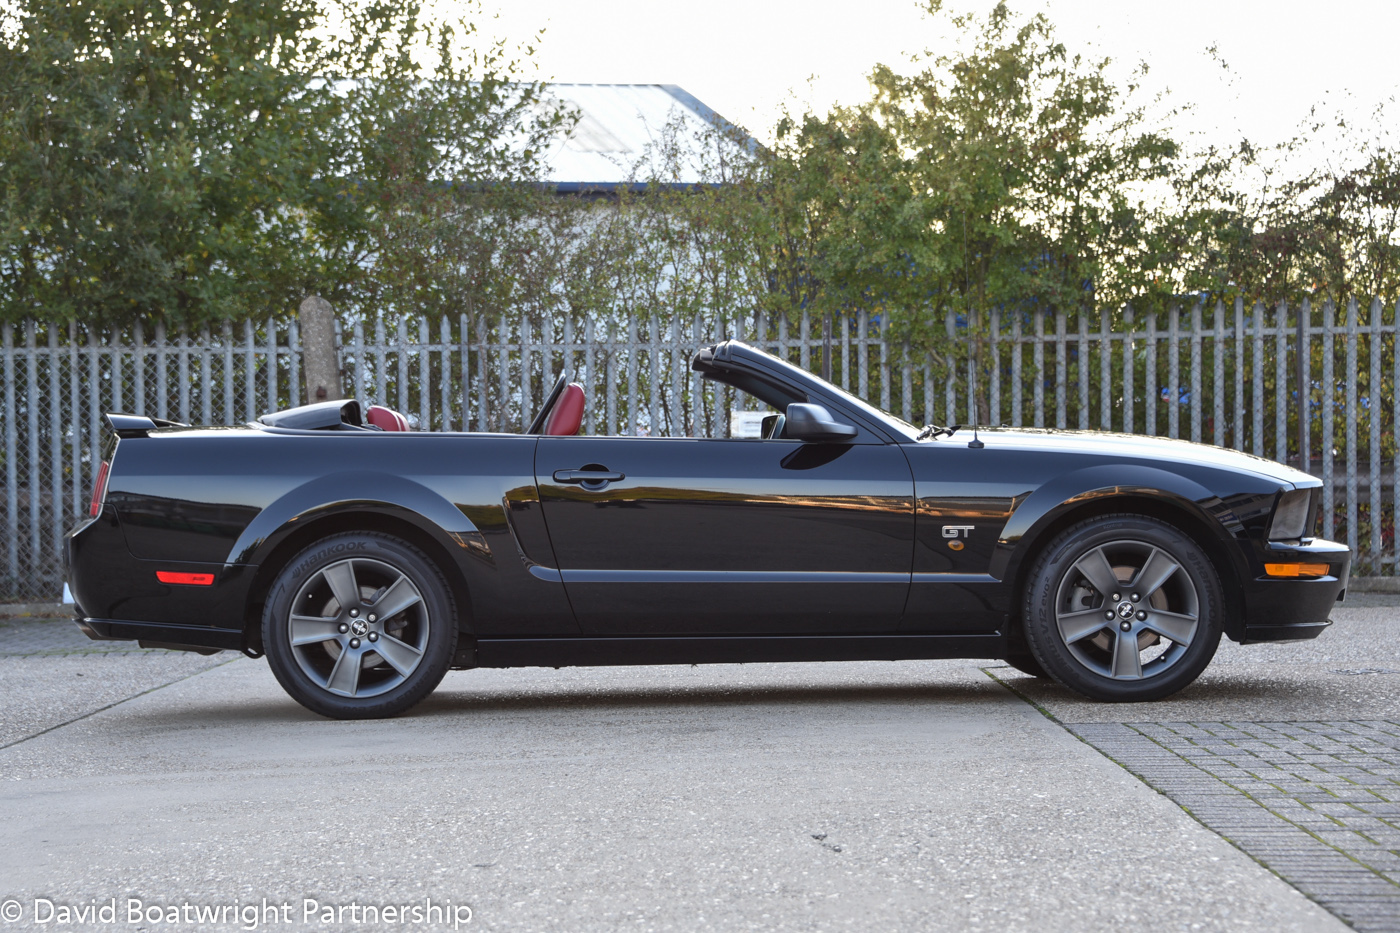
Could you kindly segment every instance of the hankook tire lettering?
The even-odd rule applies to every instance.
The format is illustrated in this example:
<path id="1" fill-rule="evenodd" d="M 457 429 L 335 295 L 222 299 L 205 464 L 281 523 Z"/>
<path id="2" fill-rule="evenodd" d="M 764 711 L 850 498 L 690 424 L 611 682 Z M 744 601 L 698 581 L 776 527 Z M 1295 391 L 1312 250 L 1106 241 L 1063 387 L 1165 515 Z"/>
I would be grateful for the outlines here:
<path id="1" fill-rule="evenodd" d="M 357 550 L 367 550 L 367 544 L 359 542 L 337 544 L 324 548 L 301 563 L 294 572 L 298 575 L 302 575 L 309 571 L 315 565 L 332 555 L 346 551 Z"/>

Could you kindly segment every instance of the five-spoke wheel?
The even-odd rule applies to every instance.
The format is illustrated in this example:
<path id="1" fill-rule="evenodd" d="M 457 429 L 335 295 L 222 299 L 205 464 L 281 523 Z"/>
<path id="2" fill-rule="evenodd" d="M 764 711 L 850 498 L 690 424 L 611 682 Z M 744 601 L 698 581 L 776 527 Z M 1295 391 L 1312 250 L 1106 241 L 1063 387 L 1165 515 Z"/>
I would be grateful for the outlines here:
<path id="1" fill-rule="evenodd" d="M 380 560 L 349 558 L 324 567 L 303 584 L 289 611 L 290 644 L 299 667 L 310 678 L 331 693 L 348 697 L 377 696 L 403 683 L 421 663 L 431 622 L 420 592 L 407 575 Z"/>
<path id="2" fill-rule="evenodd" d="M 1169 695 L 1193 681 L 1213 657 L 1220 637 L 1221 596 L 1218 576 L 1200 545 L 1177 528 L 1149 517 L 1116 515 L 1092 520 L 1068 529 L 1045 550 L 1031 571 L 1025 606 L 1025 636 L 1035 658 L 1054 679 L 1093 698 L 1108 700 L 1147 700 Z"/>
<path id="3" fill-rule="evenodd" d="M 448 590 L 436 566 L 411 544 L 384 535 L 354 533 L 331 537 L 312 545 L 291 561 L 274 584 L 264 618 L 264 644 L 275 675 L 292 696 L 314 711 L 338 718 L 364 718 L 393 715 L 416 703 L 437 685 L 450 663 L 456 640 L 455 614 Z"/>

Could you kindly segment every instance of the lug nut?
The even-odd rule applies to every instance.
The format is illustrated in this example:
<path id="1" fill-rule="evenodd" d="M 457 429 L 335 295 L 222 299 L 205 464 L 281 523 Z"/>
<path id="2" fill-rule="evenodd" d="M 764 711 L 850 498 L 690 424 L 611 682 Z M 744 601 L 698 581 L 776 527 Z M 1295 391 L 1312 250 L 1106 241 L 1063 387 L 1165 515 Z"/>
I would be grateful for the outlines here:
<path id="1" fill-rule="evenodd" d="M 1140 611 L 1136 614 L 1139 621 L 1145 621 L 1147 618 L 1147 613 L 1144 611 Z"/>
<path id="2" fill-rule="evenodd" d="M 379 637 L 378 633 L 370 632 L 367 637 L 370 642 L 377 642 Z"/>
<path id="3" fill-rule="evenodd" d="M 1114 613 L 1111 611 L 1105 611 L 1105 619 L 1110 619 L 1114 618 Z"/>
<path id="4" fill-rule="evenodd" d="M 353 608 L 349 610 L 349 615 L 352 617 L 358 617 L 358 609 Z"/>
<path id="5" fill-rule="evenodd" d="M 352 649 L 358 649 L 361 643 L 358 638 L 352 638 L 349 644 Z"/>
<path id="6" fill-rule="evenodd" d="M 375 614 L 372 613 L 367 616 L 369 623 L 373 623 L 377 621 L 377 618 Z"/>
<path id="7" fill-rule="evenodd" d="M 342 623 L 338 625 L 338 631 L 343 634 L 348 632 L 348 624 Z"/>
<path id="8" fill-rule="evenodd" d="M 1131 630 L 1131 624 L 1125 621 L 1120 624 L 1121 631 L 1127 632 Z"/>
<path id="9" fill-rule="evenodd" d="M 1137 602 L 1141 599 L 1140 594 L 1136 593 L 1130 594 L 1130 601 Z"/>
<path id="10" fill-rule="evenodd" d="M 1117 593 L 1113 593 L 1111 597 L 1112 601 L 1117 601 L 1121 599 L 1121 594 Z"/>

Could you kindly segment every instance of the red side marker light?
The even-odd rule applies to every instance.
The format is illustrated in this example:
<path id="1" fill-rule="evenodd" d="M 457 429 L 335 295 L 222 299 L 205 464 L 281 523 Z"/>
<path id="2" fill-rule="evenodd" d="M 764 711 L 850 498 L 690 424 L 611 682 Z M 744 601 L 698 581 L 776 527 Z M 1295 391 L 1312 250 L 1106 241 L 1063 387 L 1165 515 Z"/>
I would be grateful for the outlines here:
<path id="1" fill-rule="evenodd" d="M 196 573 L 165 571 L 157 571 L 156 575 L 159 581 L 167 584 L 205 586 L 211 585 L 214 581 L 214 573 Z"/>

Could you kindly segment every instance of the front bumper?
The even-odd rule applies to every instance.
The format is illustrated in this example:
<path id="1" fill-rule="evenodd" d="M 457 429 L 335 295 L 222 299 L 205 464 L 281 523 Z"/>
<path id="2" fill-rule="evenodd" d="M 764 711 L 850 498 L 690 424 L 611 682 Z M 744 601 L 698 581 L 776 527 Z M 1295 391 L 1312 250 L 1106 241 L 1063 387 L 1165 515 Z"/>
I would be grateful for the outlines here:
<path id="1" fill-rule="evenodd" d="M 1261 642 L 1314 639 L 1332 624 L 1328 617 L 1336 602 L 1344 597 L 1348 583 L 1352 554 L 1346 544 L 1320 539 L 1311 539 L 1299 544 L 1269 542 L 1264 552 L 1264 563 L 1327 563 L 1330 571 L 1326 576 L 1307 578 L 1275 578 L 1260 575 L 1245 585 L 1245 625 L 1241 644 Z"/>

